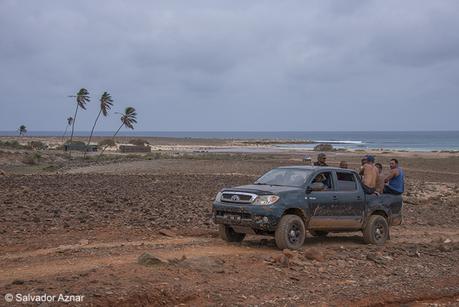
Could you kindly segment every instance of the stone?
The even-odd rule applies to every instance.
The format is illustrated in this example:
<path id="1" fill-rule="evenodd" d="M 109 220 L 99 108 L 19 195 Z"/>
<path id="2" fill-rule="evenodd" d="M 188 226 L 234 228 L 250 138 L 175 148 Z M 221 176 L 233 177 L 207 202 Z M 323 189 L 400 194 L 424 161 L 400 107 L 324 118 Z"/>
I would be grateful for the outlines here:
<path id="1" fill-rule="evenodd" d="M 288 249 L 284 249 L 283 251 L 283 255 L 287 256 L 286 257 L 290 259 L 294 257 L 295 256 L 294 252 Z"/>
<path id="2" fill-rule="evenodd" d="M 88 245 L 89 244 L 89 240 L 85 239 L 83 239 L 79 241 L 79 244 L 82 245 Z"/>
<path id="3" fill-rule="evenodd" d="M 159 234 L 169 237 L 173 237 L 177 235 L 176 234 L 170 230 L 166 229 L 160 229 L 159 232 Z"/>
<path id="4" fill-rule="evenodd" d="M 210 257 L 203 256 L 203 257 L 192 258 L 188 258 L 187 259 L 185 255 L 185 259 L 178 264 L 181 266 L 188 267 L 195 270 L 200 272 L 211 273 L 224 273 L 224 260 L 218 258 Z"/>
<path id="5" fill-rule="evenodd" d="M 280 265 L 284 267 L 288 267 L 290 262 L 288 257 L 283 254 L 274 257 L 274 261 L 275 263 Z"/>
<path id="6" fill-rule="evenodd" d="M 316 249 L 308 249 L 304 251 L 304 255 L 307 259 L 311 260 L 315 260 L 321 262 L 325 261 L 325 257 L 324 254 Z"/>
<path id="7" fill-rule="evenodd" d="M 164 264 L 168 263 L 167 260 L 162 259 L 159 257 L 151 254 L 147 252 L 146 252 L 139 256 L 137 261 L 139 265 L 140 264 L 146 266 L 152 266 Z"/>

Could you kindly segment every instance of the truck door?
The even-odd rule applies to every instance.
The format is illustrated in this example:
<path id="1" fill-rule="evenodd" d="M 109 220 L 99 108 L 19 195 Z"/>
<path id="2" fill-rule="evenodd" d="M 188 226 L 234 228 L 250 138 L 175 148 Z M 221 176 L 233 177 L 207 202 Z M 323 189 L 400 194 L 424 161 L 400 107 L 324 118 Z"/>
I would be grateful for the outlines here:
<path id="1" fill-rule="evenodd" d="M 353 172 L 344 170 L 342 171 L 337 170 L 334 174 L 335 175 L 336 189 L 335 187 L 336 204 L 333 208 L 333 215 L 335 219 L 335 228 L 352 229 L 360 229 L 362 225 L 363 221 L 365 205 L 365 200 L 364 193 L 360 185 L 356 176 Z"/>
<path id="2" fill-rule="evenodd" d="M 320 182 L 324 184 L 324 189 L 320 191 L 313 191 L 306 194 L 305 198 L 309 208 L 310 216 L 311 217 L 307 228 L 316 229 L 328 229 L 330 223 L 333 219 L 334 211 L 334 207 L 336 204 L 335 199 L 336 199 L 334 183 L 333 178 L 333 173 L 330 171 L 323 171 L 314 176 L 314 178 L 307 184 L 311 184 L 315 182 Z"/>

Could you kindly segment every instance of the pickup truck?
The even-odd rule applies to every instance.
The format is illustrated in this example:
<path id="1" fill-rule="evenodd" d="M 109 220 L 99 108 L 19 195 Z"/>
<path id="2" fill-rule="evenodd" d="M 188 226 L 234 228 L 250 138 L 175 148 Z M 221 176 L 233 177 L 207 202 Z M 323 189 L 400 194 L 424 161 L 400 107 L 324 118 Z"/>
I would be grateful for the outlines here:
<path id="1" fill-rule="evenodd" d="M 281 249 L 300 249 L 304 243 L 307 231 L 313 236 L 325 236 L 331 232 L 347 232 L 362 231 L 364 241 L 370 244 L 383 245 L 389 238 L 389 226 L 400 225 L 402 220 L 402 195 L 376 194 L 369 195 L 364 192 L 359 175 L 353 170 L 330 167 L 300 166 L 287 166 L 273 169 L 262 176 L 252 184 L 222 189 L 217 195 L 213 205 L 213 221 L 219 225 L 219 233 L 221 238 L 230 242 L 241 242 L 247 234 L 268 235 L 275 237 L 276 245 Z"/>

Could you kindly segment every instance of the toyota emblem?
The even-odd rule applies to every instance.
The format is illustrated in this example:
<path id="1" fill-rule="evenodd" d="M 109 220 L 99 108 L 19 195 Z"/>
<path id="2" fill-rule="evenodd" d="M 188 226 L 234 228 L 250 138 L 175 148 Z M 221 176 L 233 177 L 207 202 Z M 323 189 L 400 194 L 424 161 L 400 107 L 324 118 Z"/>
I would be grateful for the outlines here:
<path id="1" fill-rule="evenodd" d="M 232 201 L 239 201 L 240 199 L 238 195 L 233 195 L 231 198 Z"/>

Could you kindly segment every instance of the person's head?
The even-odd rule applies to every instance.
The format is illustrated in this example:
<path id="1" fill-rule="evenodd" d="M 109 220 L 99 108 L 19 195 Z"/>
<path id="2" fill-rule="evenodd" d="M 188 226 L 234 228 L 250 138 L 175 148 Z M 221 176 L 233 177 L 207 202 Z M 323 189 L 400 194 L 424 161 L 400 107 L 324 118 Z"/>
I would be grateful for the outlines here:
<path id="1" fill-rule="evenodd" d="M 348 163 L 345 161 L 341 161 L 339 167 L 345 169 L 349 168 L 348 167 Z"/>
<path id="2" fill-rule="evenodd" d="M 367 163 L 372 164 L 376 161 L 375 160 L 374 156 L 370 155 L 367 155 L 366 157 Z"/>
<path id="3" fill-rule="evenodd" d="M 319 153 L 318 157 L 317 158 L 318 162 L 320 162 L 325 163 L 326 161 L 326 154 L 324 153 Z"/>
<path id="4" fill-rule="evenodd" d="M 322 173 L 321 173 L 317 175 L 313 181 L 316 182 L 322 182 L 326 180 L 326 178 L 324 174 Z"/>
<path id="5" fill-rule="evenodd" d="M 389 164 L 391 169 L 393 169 L 397 168 L 399 163 L 397 159 L 394 158 L 390 160 L 390 164 Z"/>
<path id="6" fill-rule="evenodd" d="M 381 172 L 382 174 L 382 164 L 380 163 L 375 163 L 375 165 L 378 169 L 380 174 Z"/>
<path id="7" fill-rule="evenodd" d="M 361 159 L 361 164 L 362 166 L 366 164 L 367 162 L 367 161 L 366 157 L 365 157 Z"/>

